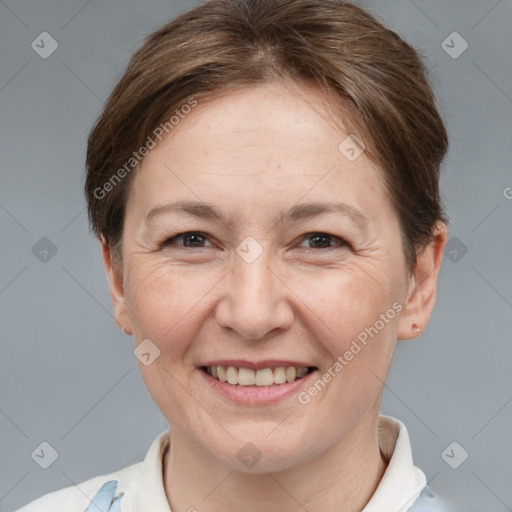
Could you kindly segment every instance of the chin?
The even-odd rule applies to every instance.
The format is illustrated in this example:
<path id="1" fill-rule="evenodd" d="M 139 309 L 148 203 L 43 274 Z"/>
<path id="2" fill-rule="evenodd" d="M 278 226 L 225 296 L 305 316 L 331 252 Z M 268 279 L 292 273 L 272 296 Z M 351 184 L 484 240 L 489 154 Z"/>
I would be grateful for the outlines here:
<path id="1" fill-rule="evenodd" d="M 224 449 L 222 453 L 217 452 L 217 456 L 229 469 L 250 474 L 273 473 L 290 469 L 302 463 L 315 456 L 319 449 L 318 443 L 314 443 L 310 446 L 306 441 L 318 437 L 313 434 L 308 435 L 297 432 L 291 432 L 288 425 L 279 436 L 275 434 L 277 430 L 275 424 L 270 429 L 255 425 L 254 428 L 249 428 L 245 425 L 243 434 L 234 436 L 228 443 L 216 443 L 211 448 L 213 454 L 221 445 Z"/>

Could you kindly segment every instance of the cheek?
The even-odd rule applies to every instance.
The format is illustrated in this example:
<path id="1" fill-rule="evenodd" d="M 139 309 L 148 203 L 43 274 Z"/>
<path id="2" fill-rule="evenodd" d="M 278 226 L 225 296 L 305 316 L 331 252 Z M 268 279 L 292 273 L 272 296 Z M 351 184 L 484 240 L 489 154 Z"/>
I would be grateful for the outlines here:
<path id="1" fill-rule="evenodd" d="M 129 277 L 125 291 L 130 316 L 137 341 L 148 338 L 155 342 L 162 352 L 175 356 L 184 352 L 187 348 L 190 341 L 201 326 L 201 314 L 207 315 L 205 305 L 208 299 L 208 295 L 218 278 L 209 270 L 202 270 L 190 267 L 171 267 L 160 260 L 141 257 L 133 259 L 133 263 L 129 267 Z"/>
<path id="2" fill-rule="evenodd" d="M 315 314 L 318 323 L 324 324 L 324 336 L 328 333 L 327 339 L 332 338 L 334 344 L 353 339 L 362 331 L 376 322 L 381 314 L 385 314 L 392 305 L 398 295 L 390 283 L 389 276 L 385 271 L 378 274 L 374 271 L 366 272 L 362 267 L 356 268 L 343 268 L 328 270 L 324 274 L 302 280 L 299 296 L 304 298 L 304 302 Z"/>
<path id="3" fill-rule="evenodd" d="M 166 265 L 160 258 L 143 256 L 134 256 L 128 267 L 128 277 L 125 289 L 126 298 L 135 338 L 137 344 L 148 338 L 160 349 L 160 354 L 151 365 L 139 364 L 141 375 L 152 398 L 167 419 L 177 426 L 186 429 L 186 425 L 194 420 L 190 416 L 191 407 L 188 395 L 183 392 L 183 387 L 191 373 L 195 371 L 191 357 L 191 348 L 207 315 L 206 301 L 215 281 L 207 272 L 200 272 L 196 269 Z"/>
<path id="4" fill-rule="evenodd" d="M 392 276 L 392 271 L 376 273 L 373 268 L 370 270 L 359 267 L 334 271 L 324 279 L 309 280 L 307 288 L 305 282 L 301 296 L 307 297 L 306 303 L 310 305 L 315 315 L 308 314 L 316 326 L 320 326 L 316 334 L 327 354 L 320 378 L 324 376 L 329 379 L 331 391 L 330 399 L 335 395 L 334 408 L 341 411 L 359 411 L 366 408 L 382 389 L 394 352 L 399 314 L 402 305 L 398 302 L 400 286 L 397 276 Z"/>

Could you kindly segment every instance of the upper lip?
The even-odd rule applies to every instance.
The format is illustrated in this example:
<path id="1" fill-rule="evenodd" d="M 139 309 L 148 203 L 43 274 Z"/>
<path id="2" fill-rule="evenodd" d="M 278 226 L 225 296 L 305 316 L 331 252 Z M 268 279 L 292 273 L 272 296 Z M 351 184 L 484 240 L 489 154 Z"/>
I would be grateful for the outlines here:
<path id="1" fill-rule="evenodd" d="M 232 359 L 228 360 L 222 359 L 224 360 L 217 360 L 207 361 L 199 366 L 219 366 L 228 367 L 230 366 L 240 368 L 248 368 L 255 371 L 266 368 L 289 367 L 295 367 L 299 368 L 304 367 L 309 368 L 313 365 L 301 362 L 286 360 L 264 360 L 256 362 L 253 362 L 245 360 L 236 360 Z"/>

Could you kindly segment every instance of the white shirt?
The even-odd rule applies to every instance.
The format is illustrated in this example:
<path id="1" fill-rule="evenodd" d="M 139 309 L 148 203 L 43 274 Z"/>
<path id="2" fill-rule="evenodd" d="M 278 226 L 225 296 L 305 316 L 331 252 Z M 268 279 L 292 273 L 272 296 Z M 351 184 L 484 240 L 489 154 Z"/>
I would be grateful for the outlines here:
<path id="1" fill-rule="evenodd" d="M 166 430 L 159 435 L 150 446 L 144 461 L 106 475 L 95 477 L 77 485 L 47 494 L 18 510 L 18 512 L 84 512 L 100 488 L 108 481 L 117 480 L 118 484 L 115 496 L 124 494 L 121 500 L 121 512 L 171 512 L 165 493 L 163 479 L 163 457 L 169 445 L 169 431 Z M 391 417 L 380 415 L 378 426 L 379 445 L 384 456 L 388 461 L 388 466 L 374 494 L 362 512 L 413 512 L 445 510 L 441 508 L 437 498 L 430 493 L 424 473 L 413 465 L 410 442 L 405 425 L 400 421 Z"/>

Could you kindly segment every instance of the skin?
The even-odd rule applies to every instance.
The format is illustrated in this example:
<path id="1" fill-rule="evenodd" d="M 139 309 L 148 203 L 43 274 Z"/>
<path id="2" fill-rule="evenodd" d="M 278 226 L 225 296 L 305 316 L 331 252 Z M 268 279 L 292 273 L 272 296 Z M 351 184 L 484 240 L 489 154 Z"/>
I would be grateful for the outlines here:
<path id="1" fill-rule="evenodd" d="M 417 337 L 411 328 L 413 322 L 423 331 L 435 304 L 436 282 L 446 241 L 446 225 L 438 223 L 433 241 L 420 255 L 413 275 L 407 273 L 398 217 L 382 184 L 382 172 L 363 154 L 351 163 L 337 148 L 347 135 L 328 115 L 327 99 L 313 87 L 276 83 L 242 90 L 197 107 L 143 160 L 129 192 L 122 244 L 123 268 L 113 265 L 108 246 L 101 244 L 117 323 L 139 343 L 150 338 L 161 354 L 150 366 L 140 365 L 141 374 L 155 402 L 170 423 L 171 448 L 164 460 L 164 487 L 173 512 L 231 510 L 280 512 L 337 510 L 347 512 L 360 511 L 373 495 L 386 467 L 378 447 L 377 426 L 381 396 L 397 340 Z M 307 405 L 300 404 L 295 395 L 272 405 L 237 405 L 212 390 L 197 369 L 204 361 L 229 358 L 249 360 L 278 359 L 300 361 L 318 368 L 319 378 L 365 329 L 372 325 L 397 301 L 403 308 Z M 331 213 L 293 222 L 275 222 L 280 212 L 300 203 L 338 201 L 358 209 L 368 219 L 364 225 L 341 213 Z M 184 213 L 161 213 L 146 224 L 145 217 L 153 207 L 182 199 L 216 205 L 227 222 L 201 219 Z M 235 250 L 248 235 L 257 240 L 264 252 L 250 265 Z M 263 455 L 252 468 L 244 467 L 236 453 L 250 441 Z M 163 246 L 164 241 L 187 231 L 202 231 L 204 239 L 178 238 Z M 321 232 L 332 236 L 318 240 L 308 234 Z"/>

